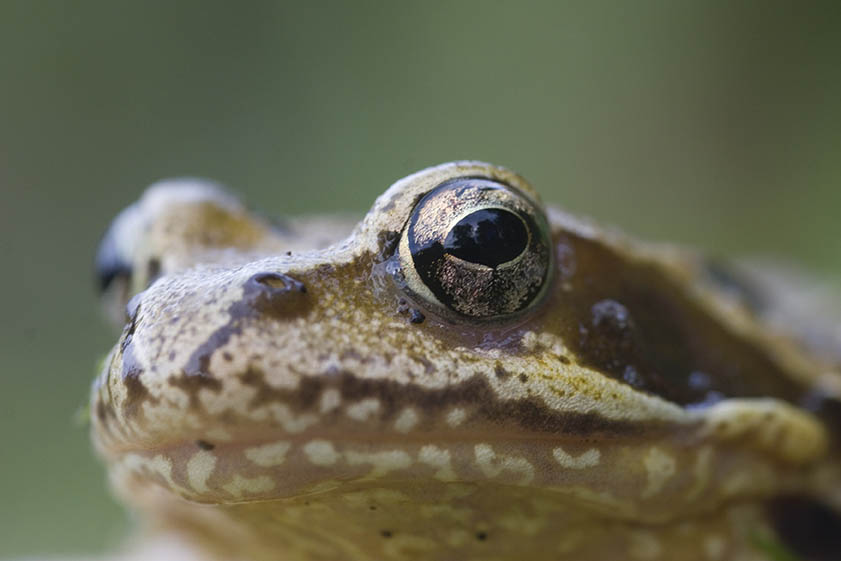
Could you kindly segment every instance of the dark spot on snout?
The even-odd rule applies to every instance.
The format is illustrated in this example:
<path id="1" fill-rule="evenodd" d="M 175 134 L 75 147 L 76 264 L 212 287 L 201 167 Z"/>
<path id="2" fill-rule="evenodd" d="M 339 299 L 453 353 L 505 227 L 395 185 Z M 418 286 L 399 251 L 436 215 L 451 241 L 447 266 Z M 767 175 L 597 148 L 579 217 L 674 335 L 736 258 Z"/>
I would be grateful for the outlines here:
<path id="1" fill-rule="evenodd" d="M 207 451 L 213 450 L 216 447 L 213 444 L 203 440 L 196 440 L 196 445 L 201 449 Z"/>
<path id="2" fill-rule="evenodd" d="M 243 294 L 241 299 L 232 303 L 228 310 L 230 320 L 211 334 L 190 356 L 184 369 L 185 375 L 211 378 L 209 371 L 210 358 L 215 351 L 226 344 L 232 336 L 241 332 L 246 321 L 264 317 L 281 320 L 290 319 L 305 313 L 309 309 L 310 303 L 306 296 L 306 286 L 301 282 L 285 274 L 270 272 L 256 273 L 248 278 L 243 285 Z"/>
<path id="3" fill-rule="evenodd" d="M 201 390 L 208 390 L 217 393 L 222 390 L 222 382 L 206 373 L 195 372 L 191 374 L 185 370 L 183 374 L 170 376 L 167 381 L 170 386 L 180 389 L 187 394 L 191 408 L 199 408 L 199 403 L 198 395 Z"/>
<path id="4" fill-rule="evenodd" d="M 500 363 L 498 360 L 495 365 L 494 372 L 496 377 L 501 380 L 505 380 L 510 377 L 511 373 L 506 370 Z"/>
<path id="5" fill-rule="evenodd" d="M 288 292 L 292 291 L 306 293 L 306 288 L 303 283 L 285 274 L 273 273 L 259 273 L 252 276 L 246 283 L 246 289 L 249 283 L 257 283 L 273 289 L 278 289 L 282 292 Z"/>
<path id="6" fill-rule="evenodd" d="M 250 307 L 252 311 L 280 319 L 295 317 L 307 311 L 309 303 L 305 295 L 307 291 L 306 286 L 301 282 L 285 274 L 269 272 L 255 274 L 245 282 L 242 302 L 233 304 L 230 311 L 233 318 L 249 314 L 249 310 L 243 310 L 239 304 Z"/>
<path id="7" fill-rule="evenodd" d="M 383 538 L 390 538 L 393 536 L 393 532 L 390 530 L 382 530 L 380 533 Z"/>
<path id="8" fill-rule="evenodd" d="M 158 399 L 151 396 L 148 390 L 142 381 L 141 376 L 144 370 L 134 354 L 133 336 L 134 322 L 130 322 L 121 344 L 121 352 L 122 366 L 121 377 L 127 393 L 123 408 L 124 416 L 129 417 L 142 412 L 142 403 L 147 400 L 153 403 L 157 403 Z"/>
<path id="9" fill-rule="evenodd" d="M 768 513 L 775 531 L 782 543 L 804 561 L 828 561 L 841 559 L 841 513 L 813 497 L 794 495 L 773 498 L 767 505 Z"/>
<path id="10" fill-rule="evenodd" d="M 479 541 L 486 541 L 488 537 L 487 533 L 483 531 L 481 531 L 476 533 L 476 539 Z"/>

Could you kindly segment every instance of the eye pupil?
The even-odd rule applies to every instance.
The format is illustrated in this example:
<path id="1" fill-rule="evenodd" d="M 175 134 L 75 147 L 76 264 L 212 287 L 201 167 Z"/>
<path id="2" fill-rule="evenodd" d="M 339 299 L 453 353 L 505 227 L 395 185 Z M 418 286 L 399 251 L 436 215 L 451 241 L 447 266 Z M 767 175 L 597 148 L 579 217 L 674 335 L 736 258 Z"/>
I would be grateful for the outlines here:
<path id="1" fill-rule="evenodd" d="M 397 280 L 416 303 L 451 320 L 501 321 L 515 318 L 533 307 L 546 292 L 552 270 L 551 238 L 542 208 L 516 187 L 481 177 L 457 177 L 443 182 L 424 194 L 416 203 L 402 233 L 398 249 L 401 275 Z"/>
<path id="2" fill-rule="evenodd" d="M 519 256 L 527 247 L 529 240 L 528 230 L 522 220 L 514 214 L 504 209 L 490 208 L 478 210 L 464 217 L 453 226 L 445 238 L 444 245 L 444 252 L 466 261 L 494 268 Z"/>

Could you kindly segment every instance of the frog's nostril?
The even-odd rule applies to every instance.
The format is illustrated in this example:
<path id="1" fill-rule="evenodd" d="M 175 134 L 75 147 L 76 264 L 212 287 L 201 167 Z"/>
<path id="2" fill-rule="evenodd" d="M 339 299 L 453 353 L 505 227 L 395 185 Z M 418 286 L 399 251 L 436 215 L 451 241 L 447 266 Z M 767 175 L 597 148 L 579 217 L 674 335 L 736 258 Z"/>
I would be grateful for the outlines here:
<path id="1" fill-rule="evenodd" d="M 273 291 L 286 292 L 295 292 L 306 293 L 306 287 L 303 283 L 285 274 L 273 273 L 259 273 L 252 276 L 246 283 L 246 288 L 250 282 L 259 284 L 269 288 Z"/>
<path id="2" fill-rule="evenodd" d="M 245 316 L 255 313 L 268 315 L 278 319 L 287 319 L 305 313 L 309 308 L 310 302 L 307 297 L 306 285 L 300 281 L 288 275 L 274 272 L 265 272 L 252 275 L 244 284 L 242 301 L 235 306 L 240 307 L 244 305 L 248 307 L 249 311 L 241 310 Z"/>

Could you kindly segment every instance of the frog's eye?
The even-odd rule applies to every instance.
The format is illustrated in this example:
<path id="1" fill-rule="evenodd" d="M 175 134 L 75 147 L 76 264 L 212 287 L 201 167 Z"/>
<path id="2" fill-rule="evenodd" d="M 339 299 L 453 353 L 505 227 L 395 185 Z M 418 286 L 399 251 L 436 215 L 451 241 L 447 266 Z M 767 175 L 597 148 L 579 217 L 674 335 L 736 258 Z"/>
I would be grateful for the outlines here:
<path id="1" fill-rule="evenodd" d="M 421 305 L 449 318 L 479 320 L 507 319 L 528 310 L 544 292 L 550 278 L 552 255 L 546 219 L 540 207 L 523 193 L 512 187 L 484 178 L 466 177 L 447 181 L 426 194 L 416 205 L 402 234 L 398 253 L 406 291 Z"/>

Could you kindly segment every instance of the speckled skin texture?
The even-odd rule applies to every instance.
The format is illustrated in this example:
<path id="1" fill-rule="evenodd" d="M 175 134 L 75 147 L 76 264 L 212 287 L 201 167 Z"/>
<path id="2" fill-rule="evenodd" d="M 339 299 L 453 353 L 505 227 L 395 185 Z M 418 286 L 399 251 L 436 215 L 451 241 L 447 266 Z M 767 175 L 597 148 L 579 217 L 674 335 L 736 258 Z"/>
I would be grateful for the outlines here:
<path id="1" fill-rule="evenodd" d="M 544 296 L 514 321 L 475 322 L 442 317 L 402 288 L 398 241 L 418 199 L 445 180 L 479 176 L 514 187 L 540 204 L 535 189 L 509 170 L 478 162 L 457 162 L 424 170 L 392 185 L 348 238 L 341 224 L 323 220 L 297 221 L 282 229 L 248 213 L 230 195 L 200 183 L 156 185 L 111 228 L 115 246 L 133 274 L 109 294 L 116 309 L 132 294 L 126 326 L 95 384 L 92 396 L 93 438 L 118 494 L 141 511 L 154 527 L 180 531 L 208 558 L 307 560 L 629 559 L 710 560 L 765 558 L 757 542 L 780 545 L 764 501 L 782 494 L 817 496 L 836 508 L 840 505 L 837 422 L 833 407 L 802 408 L 810 396 L 834 405 L 841 396 L 840 359 L 806 352 L 802 340 L 767 324 L 735 294 L 707 275 L 704 261 L 670 247 L 640 244 L 555 210 L 547 211 L 554 267 Z"/>

